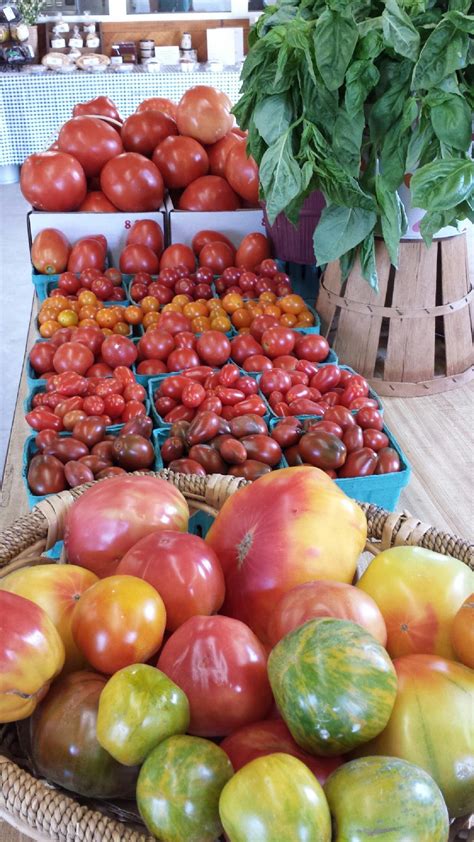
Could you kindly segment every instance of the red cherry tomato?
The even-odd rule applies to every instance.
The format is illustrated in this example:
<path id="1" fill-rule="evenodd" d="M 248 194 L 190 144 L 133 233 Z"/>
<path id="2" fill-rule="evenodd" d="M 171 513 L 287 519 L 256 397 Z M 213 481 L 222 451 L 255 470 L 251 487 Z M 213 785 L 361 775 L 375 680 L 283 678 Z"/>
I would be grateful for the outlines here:
<path id="1" fill-rule="evenodd" d="M 348 454 L 347 458 L 345 463 L 338 473 L 340 478 L 364 476 L 369 476 L 374 474 L 378 461 L 378 456 L 371 448 L 364 447 L 358 450 L 355 450 Z"/>
<path id="2" fill-rule="evenodd" d="M 379 411 L 370 407 L 363 407 L 356 413 L 356 423 L 364 429 L 373 429 L 382 431 L 383 427 L 383 416 Z"/>

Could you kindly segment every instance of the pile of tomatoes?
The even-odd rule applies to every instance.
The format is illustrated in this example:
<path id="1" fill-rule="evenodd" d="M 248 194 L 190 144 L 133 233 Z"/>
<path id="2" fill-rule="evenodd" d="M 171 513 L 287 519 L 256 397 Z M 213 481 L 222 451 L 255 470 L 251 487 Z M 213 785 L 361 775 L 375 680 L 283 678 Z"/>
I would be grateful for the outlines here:
<path id="1" fill-rule="evenodd" d="M 162 205 L 166 189 L 172 191 L 175 202 L 180 209 L 195 211 L 220 211 L 258 206 L 258 169 L 254 160 L 246 154 L 246 135 L 236 128 L 229 97 L 209 86 L 201 85 L 187 90 L 177 105 L 164 98 L 149 98 L 139 105 L 136 112 L 123 121 L 114 104 L 105 96 L 74 107 L 73 116 L 60 129 L 57 140 L 48 151 L 31 155 L 23 163 L 20 185 L 24 196 L 34 208 L 45 211 L 136 212 L 156 210 Z"/>
<path id="2" fill-rule="evenodd" d="M 38 432 L 34 440 L 34 447 L 37 452 L 31 459 L 28 467 L 27 478 L 28 486 L 31 493 L 38 496 L 53 494 L 94 480 L 123 474 L 130 471 L 145 470 L 153 467 L 155 460 L 155 451 L 150 439 L 152 432 L 152 420 L 142 415 L 129 420 L 117 435 L 109 435 L 106 431 L 106 420 L 101 416 L 87 416 L 76 420 L 69 436 L 60 435 L 50 428 Z"/>

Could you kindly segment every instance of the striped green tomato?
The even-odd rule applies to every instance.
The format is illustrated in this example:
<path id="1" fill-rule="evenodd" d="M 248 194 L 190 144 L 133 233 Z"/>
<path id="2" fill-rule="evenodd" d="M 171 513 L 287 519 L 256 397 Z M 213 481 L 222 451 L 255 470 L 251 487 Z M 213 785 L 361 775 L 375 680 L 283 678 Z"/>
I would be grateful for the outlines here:
<path id="1" fill-rule="evenodd" d="M 283 753 L 276 753 L 253 760 L 236 773 L 223 789 L 219 804 L 219 811 L 224 829 L 230 842 L 300 842 L 331 842 L 331 819 L 326 799 L 322 788 L 314 776 L 299 759 Z"/>
<path id="2" fill-rule="evenodd" d="M 139 811 L 149 831 L 163 842 L 214 842 L 223 831 L 219 815 L 219 797 L 224 786 L 234 773 L 231 762 L 223 750 L 213 743 L 202 738 L 184 735 L 176 735 L 164 740 L 147 757 L 140 771 L 136 794 Z"/>
<path id="3" fill-rule="evenodd" d="M 295 741 L 309 753 L 330 756 L 347 752 L 379 734 L 388 722 L 396 697 L 397 682 L 394 667 L 386 651 L 371 634 L 355 623 L 332 618 L 325 618 L 310 621 L 283 638 L 271 652 L 268 663 L 269 676 L 276 703 Z"/>
<path id="4" fill-rule="evenodd" d="M 375 837 L 383 837 L 384 842 L 447 842 L 449 833 L 449 818 L 447 809 L 440 790 L 434 780 L 423 770 L 411 763 L 391 757 L 368 757 L 347 763 L 335 770 L 325 783 L 324 789 L 335 824 L 334 842 L 370 842 Z"/>

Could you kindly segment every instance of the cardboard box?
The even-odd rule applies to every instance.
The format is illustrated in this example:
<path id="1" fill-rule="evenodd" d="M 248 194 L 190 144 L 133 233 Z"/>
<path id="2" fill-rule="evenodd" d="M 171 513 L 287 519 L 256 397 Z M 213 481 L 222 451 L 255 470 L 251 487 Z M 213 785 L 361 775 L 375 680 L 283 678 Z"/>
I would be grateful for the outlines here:
<path id="1" fill-rule="evenodd" d="M 234 211 L 216 211 L 212 212 L 186 211 L 175 209 L 171 200 L 168 196 L 166 203 L 168 214 L 168 235 L 169 243 L 182 243 L 190 246 L 195 234 L 202 230 L 214 230 L 226 235 L 233 243 L 237 248 L 244 236 L 253 232 L 265 233 L 263 218 L 263 211 L 259 209 L 241 209 Z"/>
<path id="2" fill-rule="evenodd" d="M 145 219 L 154 219 L 162 229 L 166 247 L 166 212 L 163 206 L 159 211 L 138 213 L 126 213 L 122 212 L 108 213 L 68 212 L 70 213 L 30 211 L 27 215 L 27 223 L 30 248 L 36 234 L 46 228 L 56 228 L 64 234 L 72 245 L 78 240 L 88 235 L 99 234 L 104 234 L 108 243 L 108 250 L 113 266 L 118 267 L 120 254 L 125 244 L 127 234 L 135 221 Z"/>

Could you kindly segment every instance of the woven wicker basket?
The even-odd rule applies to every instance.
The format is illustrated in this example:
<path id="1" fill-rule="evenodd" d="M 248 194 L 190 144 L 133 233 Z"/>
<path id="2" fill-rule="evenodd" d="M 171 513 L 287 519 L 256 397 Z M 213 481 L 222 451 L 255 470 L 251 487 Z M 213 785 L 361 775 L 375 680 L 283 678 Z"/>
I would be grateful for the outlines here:
<path id="1" fill-rule="evenodd" d="M 38 780 L 22 766 L 14 725 L 0 727 L 0 818 L 38 842 L 82 842 L 152 842 L 153 838 L 140 826 L 136 816 L 117 805 L 95 802 L 91 805 L 42 780 Z M 87 489 L 88 485 L 56 495 L 42 502 L 30 513 L 18 519 L 11 527 L 0 534 L 0 561 L 1 575 L 27 565 L 55 561 L 39 555 L 62 537 L 66 512 L 73 501 Z M 368 534 L 367 550 L 373 554 L 392 546 L 405 545 L 418 545 L 459 559 L 474 569 L 474 545 L 454 535 L 436 530 L 405 514 L 393 514 L 372 505 L 360 504 L 367 518 Z M 181 475 L 165 470 L 152 474 L 173 483 L 184 494 L 192 510 L 202 510 L 215 516 L 227 498 L 247 483 L 244 479 L 216 475 L 205 477 Z M 455 821 L 451 828 L 450 841 L 473 839 L 468 828 L 474 826 L 472 818 Z"/>

